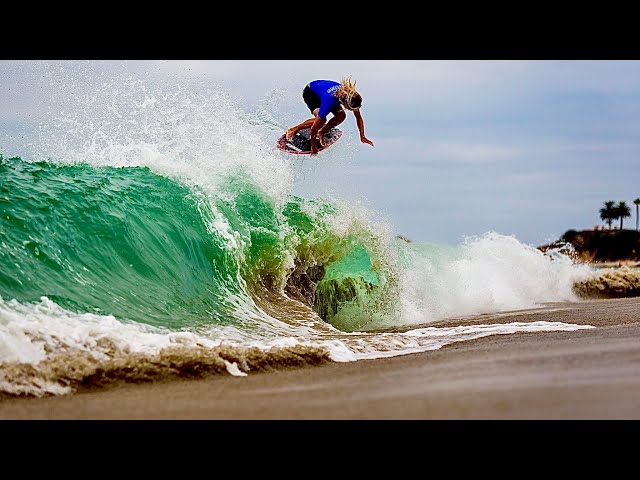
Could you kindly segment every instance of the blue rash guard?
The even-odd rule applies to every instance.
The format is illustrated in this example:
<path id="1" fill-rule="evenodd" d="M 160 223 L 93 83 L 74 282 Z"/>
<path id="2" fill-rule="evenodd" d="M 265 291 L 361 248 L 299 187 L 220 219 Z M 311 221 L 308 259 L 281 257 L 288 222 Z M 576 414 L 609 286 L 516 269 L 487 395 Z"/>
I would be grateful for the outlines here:
<path id="1" fill-rule="evenodd" d="M 340 109 L 340 102 L 333 94 L 341 85 L 341 83 L 330 80 L 316 80 L 309 83 L 310 90 L 320 98 L 321 104 L 317 116 L 326 121 L 327 114 L 329 114 Z"/>

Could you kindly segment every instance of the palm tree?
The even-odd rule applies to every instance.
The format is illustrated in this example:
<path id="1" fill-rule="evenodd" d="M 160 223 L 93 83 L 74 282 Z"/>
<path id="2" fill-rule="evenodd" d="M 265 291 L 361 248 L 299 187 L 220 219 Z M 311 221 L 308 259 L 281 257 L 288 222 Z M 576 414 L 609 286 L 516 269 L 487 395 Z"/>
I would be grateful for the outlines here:
<path id="1" fill-rule="evenodd" d="M 616 213 L 616 218 L 620 218 L 620 230 L 624 229 L 623 228 L 623 219 L 631 216 L 631 214 L 629 206 L 627 206 L 626 202 L 622 201 L 618 203 L 619 204 L 615 207 Z"/>
<path id="2" fill-rule="evenodd" d="M 617 218 L 615 205 L 615 201 L 605 201 L 604 206 L 600 210 L 600 216 L 601 220 L 606 221 L 610 230 L 611 228 L 611 224 L 614 218 Z"/>
<path id="3" fill-rule="evenodd" d="M 636 231 L 638 231 L 639 230 L 638 225 L 639 207 L 640 205 L 640 198 L 636 198 L 633 202 L 636 206 Z"/>

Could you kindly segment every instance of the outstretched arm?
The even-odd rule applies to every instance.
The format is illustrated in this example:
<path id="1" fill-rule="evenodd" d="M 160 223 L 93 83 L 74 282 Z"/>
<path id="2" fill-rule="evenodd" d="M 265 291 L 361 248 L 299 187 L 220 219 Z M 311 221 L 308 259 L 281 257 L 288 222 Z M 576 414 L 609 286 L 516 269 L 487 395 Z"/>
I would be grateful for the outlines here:
<path id="1" fill-rule="evenodd" d="M 360 134 L 360 139 L 362 143 L 366 143 L 372 146 L 374 145 L 373 141 L 369 140 L 365 135 L 364 126 L 364 121 L 361 114 L 359 109 L 355 110 L 353 110 L 354 115 L 356 119 L 357 126 Z"/>

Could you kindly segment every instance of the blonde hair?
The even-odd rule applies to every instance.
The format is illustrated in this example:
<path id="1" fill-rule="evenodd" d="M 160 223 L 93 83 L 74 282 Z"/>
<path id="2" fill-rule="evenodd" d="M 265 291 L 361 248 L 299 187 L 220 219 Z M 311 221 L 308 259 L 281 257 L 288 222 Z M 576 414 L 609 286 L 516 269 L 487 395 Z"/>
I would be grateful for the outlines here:
<path id="1" fill-rule="evenodd" d="M 339 99 L 340 99 L 342 103 L 351 104 L 351 101 L 354 96 L 359 96 L 359 94 L 356 90 L 356 81 L 352 79 L 351 75 L 343 77 L 341 81 L 341 86 L 336 90 L 334 95 Z"/>

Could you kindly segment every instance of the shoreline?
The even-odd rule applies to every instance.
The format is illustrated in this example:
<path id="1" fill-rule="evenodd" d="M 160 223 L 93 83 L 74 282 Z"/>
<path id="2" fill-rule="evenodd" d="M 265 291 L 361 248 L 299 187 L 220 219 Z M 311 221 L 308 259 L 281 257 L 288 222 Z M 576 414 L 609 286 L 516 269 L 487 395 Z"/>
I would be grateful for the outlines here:
<path id="1" fill-rule="evenodd" d="M 597 328 L 566 332 L 519 333 L 493 336 L 451 344 L 439 350 L 387 358 L 256 373 L 244 377 L 220 376 L 194 380 L 179 380 L 148 384 L 122 384 L 104 389 L 56 397 L 34 398 L 8 398 L 0 400 L 0 419 L 29 420 L 188 419 L 192 420 L 219 419 L 501 419 L 640 419 L 640 298 L 583 300 L 576 303 L 552 304 L 524 312 L 513 312 L 433 323 L 428 326 L 440 326 L 545 321 L 592 325 Z"/>

